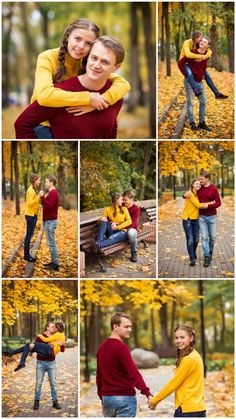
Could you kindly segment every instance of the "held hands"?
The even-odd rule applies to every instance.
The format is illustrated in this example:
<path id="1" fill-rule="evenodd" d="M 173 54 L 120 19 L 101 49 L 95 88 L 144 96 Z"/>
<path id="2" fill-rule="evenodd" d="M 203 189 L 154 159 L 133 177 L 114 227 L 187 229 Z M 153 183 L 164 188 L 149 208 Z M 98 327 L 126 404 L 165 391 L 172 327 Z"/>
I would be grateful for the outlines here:
<path id="1" fill-rule="evenodd" d="M 151 403 L 151 401 L 153 397 L 151 396 L 148 397 L 148 403 L 147 401 L 149 409 L 151 410 L 155 410 L 156 406 Z"/>
<path id="2" fill-rule="evenodd" d="M 208 204 L 207 203 L 203 203 L 202 205 L 202 209 L 207 209 L 208 208 Z"/>
<path id="3" fill-rule="evenodd" d="M 112 230 L 117 230 L 118 228 L 118 224 L 114 222 L 112 222 L 111 225 Z"/>
<path id="4" fill-rule="evenodd" d="M 62 341 L 58 340 L 57 342 L 56 340 L 56 344 L 61 347 L 63 345 Z"/>
<path id="5" fill-rule="evenodd" d="M 40 198 L 41 197 L 44 196 L 44 191 L 41 190 L 39 193 Z"/>
<path id="6" fill-rule="evenodd" d="M 91 106 L 87 105 L 83 105 L 79 106 L 66 108 L 67 112 L 69 113 L 73 113 L 75 117 L 76 116 L 80 116 L 93 111 L 95 110 L 95 108 Z"/>
<path id="7" fill-rule="evenodd" d="M 103 110 L 108 108 L 109 104 L 109 100 L 104 97 L 98 93 L 94 92 L 91 92 L 90 95 L 90 106 L 97 109 L 98 110 Z"/>

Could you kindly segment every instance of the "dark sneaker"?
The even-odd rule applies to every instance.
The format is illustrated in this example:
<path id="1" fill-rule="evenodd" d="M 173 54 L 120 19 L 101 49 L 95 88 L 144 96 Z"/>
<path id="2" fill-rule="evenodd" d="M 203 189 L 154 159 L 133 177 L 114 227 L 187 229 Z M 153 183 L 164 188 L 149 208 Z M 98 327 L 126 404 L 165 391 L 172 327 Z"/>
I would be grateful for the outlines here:
<path id="1" fill-rule="evenodd" d="M 195 92 L 195 96 L 198 97 L 202 95 L 203 94 L 203 90 L 198 90 L 200 91 Z"/>
<path id="2" fill-rule="evenodd" d="M 58 400 L 54 400 L 56 401 L 53 401 L 53 406 L 51 406 L 55 409 L 60 410 L 61 408 L 61 407 L 58 402 Z"/>
<path id="3" fill-rule="evenodd" d="M 26 364 L 19 364 L 14 370 L 14 372 L 18 371 L 26 366 L 24 365 Z"/>
<path id="4" fill-rule="evenodd" d="M 50 266 L 54 263 L 51 262 L 49 263 L 45 263 L 43 264 L 45 268 L 46 267 Z"/>
<path id="5" fill-rule="evenodd" d="M 205 124 L 205 122 L 201 123 L 198 124 L 198 129 L 202 129 L 208 131 L 212 131 L 212 129 Z"/>
<path id="6" fill-rule="evenodd" d="M 38 410 L 39 408 L 39 400 L 35 400 L 34 403 L 33 410 Z"/>
<path id="7" fill-rule="evenodd" d="M 24 257 L 24 261 L 25 260 L 29 262 L 36 262 L 36 258 L 35 258 L 31 256 L 27 257 Z"/>
<path id="8" fill-rule="evenodd" d="M 192 131 L 197 131 L 198 129 L 198 128 L 195 123 L 195 122 L 191 123 L 190 126 Z"/>
<path id="9" fill-rule="evenodd" d="M 195 266 L 195 259 L 190 259 L 190 266 Z"/>
<path id="10" fill-rule="evenodd" d="M 47 266 L 44 267 L 48 270 L 52 270 L 59 271 L 59 265 L 57 264 L 52 263 L 51 265 Z"/>
<path id="11" fill-rule="evenodd" d="M 136 261 L 137 263 L 137 252 L 132 252 L 131 255 L 131 259 L 130 260 L 135 263 Z"/>
<path id="12" fill-rule="evenodd" d="M 93 252 L 96 253 L 100 253 L 101 250 L 98 242 L 96 242 L 93 238 L 91 241 L 91 247 Z"/>
<path id="13" fill-rule="evenodd" d="M 213 253 L 211 251 L 209 254 L 210 262 L 212 259 L 212 257 Z"/>
<path id="14" fill-rule="evenodd" d="M 196 252 L 194 252 L 194 256 L 195 260 L 197 260 L 197 256 Z"/>
<path id="15" fill-rule="evenodd" d="M 12 353 L 11 355 L 10 353 L 6 351 L 4 352 L 3 350 L 2 355 L 3 355 L 7 357 L 12 357 Z"/>
<path id="16" fill-rule="evenodd" d="M 210 265 L 210 257 L 204 257 L 204 267 L 209 267 Z"/>
<path id="17" fill-rule="evenodd" d="M 215 94 L 215 98 L 218 99 L 226 99 L 229 97 L 221 93 L 217 93 L 219 94 Z"/>

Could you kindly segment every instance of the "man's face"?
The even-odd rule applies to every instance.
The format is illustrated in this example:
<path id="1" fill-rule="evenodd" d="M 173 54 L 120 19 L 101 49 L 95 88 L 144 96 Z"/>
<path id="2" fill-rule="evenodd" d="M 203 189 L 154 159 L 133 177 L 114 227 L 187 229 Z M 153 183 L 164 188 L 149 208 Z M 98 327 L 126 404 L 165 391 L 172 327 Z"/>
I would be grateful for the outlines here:
<path id="1" fill-rule="evenodd" d="M 54 323 L 50 323 L 47 329 L 47 331 L 51 334 L 53 334 L 55 331 L 55 324 Z"/>
<path id="2" fill-rule="evenodd" d="M 209 43 L 207 39 L 203 37 L 202 37 L 201 41 L 199 43 L 200 48 L 202 48 L 207 49 L 209 45 Z"/>
<path id="3" fill-rule="evenodd" d="M 132 206 L 133 204 L 133 199 L 128 197 L 129 196 L 123 196 L 123 200 L 126 207 L 128 208 Z"/>
<path id="4" fill-rule="evenodd" d="M 110 49 L 105 47 L 102 43 L 98 41 L 93 45 L 87 61 L 86 71 L 87 75 L 90 79 L 95 80 L 108 79 L 109 75 L 117 70 L 121 66 L 116 64 L 116 57 L 114 52 Z"/>
<path id="5" fill-rule="evenodd" d="M 200 184 L 204 186 L 204 185 L 208 183 L 209 179 L 203 176 L 200 176 L 199 181 L 200 179 Z"/>
<path id="6" fill-rule="evenodd" d="M 48 191 L 49 189 L 52 185 L 52 182 L 48 181 L 50 180 L 46 178 L 45 183 L 45 187 Z"/>
<path id="7" fill-rule="evenodd" d="M 120 325 L 115 325 L 113 326 L 113 330 L 115 330 L 119 337 L 123 340 L 123 339 L 127 339 L 129 338 L 132 331 L 132 324 L 130 320 L 122 316 Z"/>

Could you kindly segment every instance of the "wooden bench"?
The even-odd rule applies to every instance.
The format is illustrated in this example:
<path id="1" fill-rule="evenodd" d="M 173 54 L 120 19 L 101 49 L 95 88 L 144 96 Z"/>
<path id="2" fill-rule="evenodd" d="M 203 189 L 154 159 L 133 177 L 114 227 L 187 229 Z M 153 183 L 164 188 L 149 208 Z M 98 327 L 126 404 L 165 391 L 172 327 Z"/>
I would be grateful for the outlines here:
<path id="1" fill-rule="evenodd" d="M 102 257 L 104 257 L 116 252 L 124 249 L 130 246 L 129 242 L 128 240 L 119 242 L 107 247 L 103 248 L 100 253 L 94 253 L 91 246 L 91 241 L 97 237 L 99 228 L 99 223 L 100 217 L 96 217 L 80 222 L 80 247 L 81 251 L 85 252 L 87 255 L 95 257 L 100 266 L 102 272 L 106 272 L 107 270 L 102 261 Z M 152 233 L 151 227 L 150 229 L 140 230 L 137 236 L 137 241 L 142 243 L 145 249 L 147 246 L 145 239 L 148 238 Z M 153 208 L 153 211 L 150 211 L 150 216 L 148 216 L 149 221 L 151 216 L 153 220 L 155 219 L 154 213 L 156 212 L 156 208 Z M 145 209 L 146 213 L 148 211 Z"/>

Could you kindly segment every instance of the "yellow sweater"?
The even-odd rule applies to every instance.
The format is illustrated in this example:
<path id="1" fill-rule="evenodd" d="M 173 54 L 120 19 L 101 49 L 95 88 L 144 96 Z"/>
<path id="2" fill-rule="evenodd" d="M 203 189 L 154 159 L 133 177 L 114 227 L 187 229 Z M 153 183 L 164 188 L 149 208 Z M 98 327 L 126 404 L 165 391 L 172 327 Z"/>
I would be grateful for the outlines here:
<path id="1" fill-rule="evenodd" d="M 120 211 L 120 207 L 118 206 L 116 206 L 116 210 L 117 214 L 114 218 L 113 212 L 114 214 L 114 206 L 110 206 L 110 207 L 105 208 L 104 212 L 102 213 L 102 217 L 109 218 L 110 221 L 120 224 L 118 226 L 118 230 L 122 230 L 127 231 L 127 228 L 132 222 L 128 209 L 126 207 L 122 207 L 123 213 L 123 215 Z"/>
<path id="2" fill-rule="evenodd" d="M 204 399 L 204 371 L 202 359 L 197 351 L 193 350 L 190 354 L 182 359 L 179 366 L 175 370 L 175 374 L 171 381 L 158 393 L 151 399 L 151 404 L 155 406 L 162 400 L 169 396 L 169 395 L 175 391 L 175 410 L 181 405 L 183 413 L 196 412 L 206 410 Z"/>
<path id="3" fill-rule="evenodd" d="M 26 196 L 26 206 L 25 215 L 32 216 L 37 215 L 39 211 L 39 208 L 40 198 L 37 194 L 32 186 L 30 186 L 27 191 Z"/>
<path id="4" fill-rule="evenodd" d="M 192 220 L 195 220 L 199 218 L 199 208 L 203 208 L 204 206 L 204 204 L 200 203 L 198 197 L 192 191 L 191 193 L 191 197 L 184 200 L 184 209 L 182 217 L 183 220 L 187 220 L 188 218 Z"/>
<path id="5" fill-rule="evenodd" d="M 194 45 L 192 39 L 187 39 L 189 40 L 184 41 L 181 51 L 179 60 L 185 56 L 188 58 L 196 59 L 198 58 L 199 60 L 199 54 L 192 53 L 191 50 L 191 48 L 192 50 Z M 205 57 L 210 58 L 212 54 L 211 48 L 210 50 L 208 47 L 208 50 L 206 54 L 205 53 Z"/>
<path id="6" fill-rule="evenodd" d="M 83 105 L 90 105 L 90 96 L 89 92 L 70 92 L 54 87 L 53 80 L 53 75 L 57 72 L 58 58 L 58 48 L 47 50 L 38 55 L 35 77 L 35 85 L 31 102 L 37 100 L 40 105 L 52 107 L 76 106 Z M 112 73 L 109 78 L 113 85 L 102 95 L 109 100 L 111 105 L 123 98 L 130 89 L 129 83 L 121 77 L 114 73 Z M 76 76 L 78 76 L 78 72 L 81 68 L 81 60 L 76 60 L 72 58 L 67 54 L 65 57 L 66 79 Z"/>
<path id="7" fill-rule="evenodd" d="M 40 334 L 38 336 L 43 342 L 50 343 L 53 345 L 54 349 L 54 355 L 57 355 L 60 351 L 60 346 L 56 344 L 57 341 L 61 341 L 64 346 L 65 342 L 65 337 L 64 333 L 58 332 L 55 333 L 55 334 L 51 336 L 46 338 L 44 335 Z"/>

